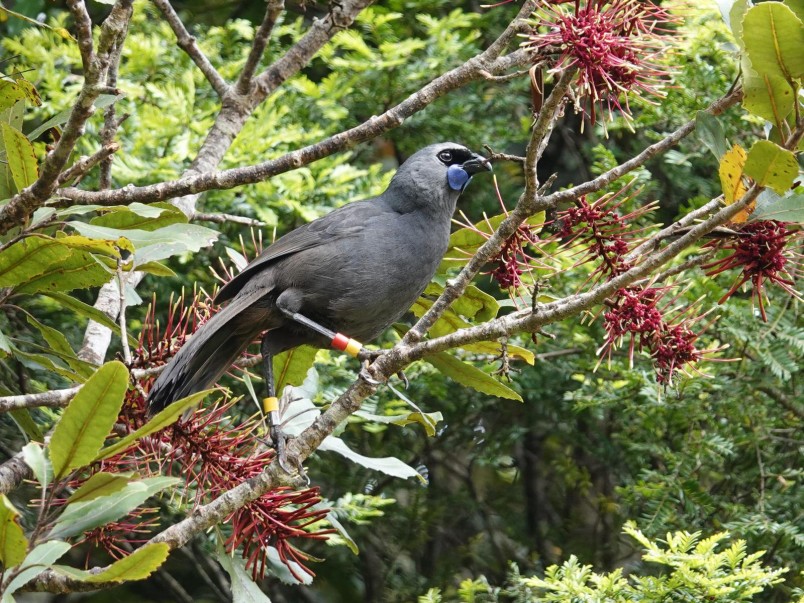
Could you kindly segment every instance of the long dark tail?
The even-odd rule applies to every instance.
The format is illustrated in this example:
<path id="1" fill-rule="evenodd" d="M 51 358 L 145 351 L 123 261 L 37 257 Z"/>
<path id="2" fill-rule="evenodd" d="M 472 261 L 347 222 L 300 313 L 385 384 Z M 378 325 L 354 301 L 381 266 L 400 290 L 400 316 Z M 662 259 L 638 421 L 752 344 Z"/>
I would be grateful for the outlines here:
<path id="1" fill-rule="evenodd" d="M 148 413 L 152 415 L 162 410 L 172 402 L 212 386 L 219 379 L 260 332 L 271 327 L 270 314 L 265 308 L 254 307 L 254 303 L 260 299 L 260 295 L 238 297 L 201 327 L 173 358 L 154 383 L 150 391 L 148 401 Z"/>

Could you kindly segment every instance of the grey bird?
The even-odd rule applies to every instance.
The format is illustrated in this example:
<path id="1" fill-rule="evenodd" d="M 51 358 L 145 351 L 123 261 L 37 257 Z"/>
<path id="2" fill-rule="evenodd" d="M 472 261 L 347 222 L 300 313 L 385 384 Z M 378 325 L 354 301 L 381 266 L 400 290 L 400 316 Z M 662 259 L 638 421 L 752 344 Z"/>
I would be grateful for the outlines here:
<path id="1" fill-rule="evenodd" d="M 385 192 L 376 197 L 348 204 L 279 238 L 218 292 L 216 302 L 230 302 L 199 329 L 177 353 L 152 386 L 149 396 L 149 413 L 156 413 L 172 402 L 213 385 L 252 342 L 263 332 L 262 351 L 268 396 L 274 396 L 271 357 L 302 344 L 343 349 L 351 337 L 350 353 L 358 342 L 372 341 L 408 310 L 430 282 L 448 247 L 451 219 L 458 198 L 474 174 L 491 169 L 489 161 L 461 145 L 447 142 L 424 147 L 401 165 Z M 277 417 L 270 412 L 273 439 Z"/>

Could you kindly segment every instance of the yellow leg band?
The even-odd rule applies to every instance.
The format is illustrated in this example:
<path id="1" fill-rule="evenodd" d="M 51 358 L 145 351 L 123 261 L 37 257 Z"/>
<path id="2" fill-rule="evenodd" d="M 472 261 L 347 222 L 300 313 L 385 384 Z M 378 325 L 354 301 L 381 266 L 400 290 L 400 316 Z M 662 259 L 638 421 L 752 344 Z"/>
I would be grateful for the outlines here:
<path id="1" fill-rule="evenodd" d="M 278 410 L 279 406 L 278 402 L 278 398 L 274 396 L 270 397 L 265 397 L 263 400 L 263 409 L 265 413 L 269 413 Z"/>
<path id="2" fill-rule="evenodd" d="M 362 348 L 361 343 L 353 339 L 349 339 L 348 343 L 344 350 L 349 355 L 356 358 L 360 352 Z"/>

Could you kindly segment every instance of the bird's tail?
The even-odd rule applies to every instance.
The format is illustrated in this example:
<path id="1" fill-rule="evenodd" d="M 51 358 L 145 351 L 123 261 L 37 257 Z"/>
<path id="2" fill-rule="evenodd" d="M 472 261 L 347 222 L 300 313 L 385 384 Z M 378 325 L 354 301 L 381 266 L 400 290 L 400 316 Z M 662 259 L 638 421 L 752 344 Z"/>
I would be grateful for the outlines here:
<path id="1" fill-rule="evenodd" d="M 240 296 L 216 314 L 196 332 L 172 359 L 151 387 L 148 399 L 148 414 L 153 415 L 175 401 L 212 386 L 225 372 L 261 331 L 271 327 L 270 316 L 265 309 L 253 306 L 261 296 Z"/>

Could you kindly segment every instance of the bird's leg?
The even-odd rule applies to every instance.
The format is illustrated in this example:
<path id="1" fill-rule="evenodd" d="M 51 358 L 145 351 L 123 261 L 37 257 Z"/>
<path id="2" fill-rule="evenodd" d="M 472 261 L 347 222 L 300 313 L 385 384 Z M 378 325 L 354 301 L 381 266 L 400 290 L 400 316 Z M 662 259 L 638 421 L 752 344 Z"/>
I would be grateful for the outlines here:
<path id="1" fill-rule="evenodd" d="M 286 444 L 288 437 L 281 430 L 279 408 L 279 401 L 275 394 L 275 385 L 273 373 L 273 356 L 270 350 L 268 339 L 269 335 L 267 333 L 262 340 L 261 346 L 263 378 L 265 382 L 266 396 L 263 400 L 263 410 L 268 417 L 270 437 L 277 454 L 277 458 L 280 466 L 285 472 L 290 473 L 287 465 L 286 452 Z"/>

